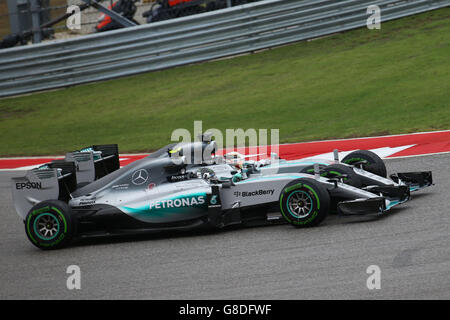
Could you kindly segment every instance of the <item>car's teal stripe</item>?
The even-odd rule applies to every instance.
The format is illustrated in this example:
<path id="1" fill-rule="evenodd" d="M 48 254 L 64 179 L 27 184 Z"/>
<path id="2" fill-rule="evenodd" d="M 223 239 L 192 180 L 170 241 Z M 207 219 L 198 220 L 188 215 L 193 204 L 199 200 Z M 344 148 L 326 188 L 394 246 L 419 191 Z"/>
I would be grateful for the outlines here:
<path id="1" fill-rule="evenodd" d="M 120 207 L 121 210 L 126 212 L 129 213 L 135 213 L 162 212 L 168 209 L 175 209 L 188 208 L 186 207 L 182 207 L 174 208 L 176 207 L 166 208 L 159 208 L 151 209 L 150 211 L 150 204 L 147 205 L 135 208 L 131 207 L 125 207 L 127 206 Z M 156 201 L 163 201 L 180 199 L 185 198 L 190 198 L 194 197 L 203 196 L 205 197 L 205 203 L 199 206 L 203 206 L 206 205 L 206 193 L 192 193 L 194 194 L 182 195 L 174 197 L 161 199 Z M 196 208 L 195 206 L 192 208 Z"/>
<path id="2" fill-rule="evenodd" d="M 393 201 L 389 201 L 391 202 L 386 206 L 386 210 L 388 210 L 393 207 L 401 203 L 400 201 L 394 200 Z"/>

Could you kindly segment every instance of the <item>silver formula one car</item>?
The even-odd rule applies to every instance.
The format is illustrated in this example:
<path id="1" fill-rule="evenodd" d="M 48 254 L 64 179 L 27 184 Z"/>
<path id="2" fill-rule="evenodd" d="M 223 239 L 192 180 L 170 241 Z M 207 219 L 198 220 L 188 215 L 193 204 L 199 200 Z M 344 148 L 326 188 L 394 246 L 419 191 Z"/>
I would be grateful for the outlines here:
<path id="1" fill-rule="evenodd" d="M 245 156 L 233 153 L 222 156 L 215 156 L 216 144 L 204 135 L 201 141 L 167 146 L 142 159 L 119 169 L 119 157 L 117 145 L 94 146 L 66 154 L 66 160 L 59 160 L 31 170 L 23 177 L 13 178 L 12 189 L 15 208 L 25 223 L 25 230 L 30 242 L 42 249 L 52 249 L 64 247 L 74 238 L 104 235 L 128 234 L 166 230 L 184 230 L 198 228 L 223 228 L 235 224 L 250 225 L 288 223 L 298 227 L 316 226 L 332 211 L 344 216 L 365 215 L 383 215 L 393 207 L 410 199 L 410 192 L 432 185 L 432 172 L 397 173 L 387 180 L 385 163 L 375 154 L 364 150 L 355 151 L 340 161 L 336 152 L 334 161 L 316 159 L 288 161 L 279 159 L 273 154 L 270 160 L 248 161 Z"/>

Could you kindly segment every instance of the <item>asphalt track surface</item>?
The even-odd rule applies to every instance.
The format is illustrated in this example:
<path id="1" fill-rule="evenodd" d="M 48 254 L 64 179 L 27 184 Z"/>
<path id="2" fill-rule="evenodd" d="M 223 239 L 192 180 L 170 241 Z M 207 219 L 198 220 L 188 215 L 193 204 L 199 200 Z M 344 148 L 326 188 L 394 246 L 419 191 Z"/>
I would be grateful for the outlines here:
<path id="1" fill-rule="evenodd" d="M 370 221 L 351 221 L 330 215 L 320 227 L 306 229 L 297 229 L 288 225 L 228 230 L 215 233 L 168 234 L 83 241 L 66 249 L 48 252 L 37 249 L 27 240 L 22 223 L 12 207 L 9 178 L 21 172 L 0 172 L 0 299 L 260 299 L 450 299 L 450 154 L 430 156 L 387 160 L 388 172 L 423 170 L 432 170 L 436 185 L 413 195 L 414 199 L 394 209 L 388 217 Z M 75 264 L 81 268 L 81 290 L 68 290 L 66 286 L 66 267 Z M 366 268 L 371 265 L 378 265 L 381 270 L 381 290 L 368 290 Z"/>

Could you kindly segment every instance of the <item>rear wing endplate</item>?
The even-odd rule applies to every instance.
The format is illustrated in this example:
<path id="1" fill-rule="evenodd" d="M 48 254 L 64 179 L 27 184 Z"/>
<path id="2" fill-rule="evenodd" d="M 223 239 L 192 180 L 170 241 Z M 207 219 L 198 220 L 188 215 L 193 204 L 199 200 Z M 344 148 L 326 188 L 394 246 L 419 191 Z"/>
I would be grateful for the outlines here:
<path id="1" fill-rule="evenodd" d="M 70 197 L 71 192 L 76 189 L 77 182 L 75 173 L 76 171 L 74 162 L 67 162 L 63 160 L 56 160 L 44 166 L 46 168 L 37 168 L 27 171 L 25 176 L 12 178 L 12 182 L 11 186 L 14 206 L 18 214 L 25 219 L 28 212 L 35 204 L 47 200 L 53 200 L 57 199 L 67 201 Z"/>
<path id="2" fill-rule="evenodd" d="M 67 153 L 65 160 L 75 162 L 77 170 L 76 172 L 77 176 L 77 180 L 79 184 L 86 184 L 98 179 L 120 168 L 118 145 L 116 144 L 110 144 L 108 145 L 95 145 L 83 148 L 78 151 Z"/>

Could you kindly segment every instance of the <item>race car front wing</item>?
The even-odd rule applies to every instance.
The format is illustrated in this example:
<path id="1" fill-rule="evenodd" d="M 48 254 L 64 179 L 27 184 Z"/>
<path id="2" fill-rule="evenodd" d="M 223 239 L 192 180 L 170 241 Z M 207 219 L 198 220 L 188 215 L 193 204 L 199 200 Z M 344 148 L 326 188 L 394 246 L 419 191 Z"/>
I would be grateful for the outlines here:
<path id="1" fill-rule="evenodd" d="M 390 177 L 394 182 L 398 183 L 402 182 L 409 186 L 411 192 L 419 190 L 433 185 L 432 172 L 430 171 L 424 171 L 420 172 L 412 172 L 398 173 L 390 175 Z"/>

